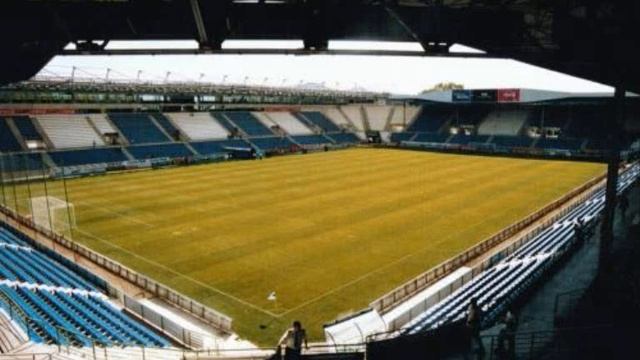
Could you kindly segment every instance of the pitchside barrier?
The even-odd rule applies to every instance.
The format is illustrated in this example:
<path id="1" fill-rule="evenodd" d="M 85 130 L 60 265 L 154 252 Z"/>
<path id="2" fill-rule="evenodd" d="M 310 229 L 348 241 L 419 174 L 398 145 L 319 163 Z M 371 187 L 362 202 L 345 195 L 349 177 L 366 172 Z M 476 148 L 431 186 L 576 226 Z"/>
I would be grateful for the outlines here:
<path id="1" fill-rule="evenodd" d="M 60 235 L 54 233 L 36 224 L 32 221 L 22 216 L 7 208 L 0 206 L 0 212 L 17 223 L 19 227 L 24 227 L 35 232 L 63 246 L 74 253 L 74 258 L 80 256 L 139 287 L 166 302 L 193 315 L 214 327 L 229 334 L 232 330 L 232 319 L 225 315 L 195 301 L 149 278 L 76 242 L 70 240 Z M 17 231 L 22 231 L 18 227 Z M 109 295 L 114 295 L 111 291 Z"/>
<path id="2" fill-rule="evenodd" d="M 204 349 L 204 335 L 200 333 L 187 329 L 173 321 L 163 316 L 154 310 L 140 303 L 128 295 L 123 295 L 123 303 L 126 311 L 144 320 L 144 321 L 153 325 L 166 334 L 168 334 L 183 344 L 193 349 Z"/>
<path id="3" fill-rule="evenodd" d="M 550 213 L 559 209 L 569 201 L 576 197 L 580 200 L 567 207 L 555 216 L 526 234 L 508 248 L 511 253 L 522 244 L 534 237 L 544 228 L 575 207 L 581 201 L 586 200 L 595 190 L 582 194 L 586 191 L 605 179 L 605 175 L 601 175 L 578 187 L 525 218 L 513 224 L 462 253 L 442 263 L 400 286 L 373 302 L 369 306 L 382 315 L 388 312 L 397 306 L 469 262 L 476 259 L 498 245 L 541 219 Z M 487 259 L 473 268 L 473 277 L 480 272 L 493 264 L 506 254 Z"/>

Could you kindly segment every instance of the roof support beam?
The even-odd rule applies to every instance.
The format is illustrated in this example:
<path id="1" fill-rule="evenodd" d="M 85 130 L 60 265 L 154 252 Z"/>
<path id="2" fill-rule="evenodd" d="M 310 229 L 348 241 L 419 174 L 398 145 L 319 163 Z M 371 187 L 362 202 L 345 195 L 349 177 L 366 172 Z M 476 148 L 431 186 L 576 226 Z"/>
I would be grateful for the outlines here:
<path id="1" fill-rule="evenodd" d="M 193 14 L 193 16 L 197 31 L 198 35 L 198 41 L 201 48 L 211 48 L 206 28 L 202 16 L 199 3 L 199 0 L 190 0 L 191 7 Z"/>

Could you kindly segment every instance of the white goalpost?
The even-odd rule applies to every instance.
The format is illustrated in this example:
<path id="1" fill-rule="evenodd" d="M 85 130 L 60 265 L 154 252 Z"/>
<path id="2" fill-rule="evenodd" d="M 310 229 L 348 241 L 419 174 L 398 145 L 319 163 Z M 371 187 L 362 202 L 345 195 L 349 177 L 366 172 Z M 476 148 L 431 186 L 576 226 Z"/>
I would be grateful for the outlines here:
<path id="1" fill-rule="evenodd" d="M 52 196 L 31 197 L 31 207 L 33 216 L 33 220 L 35 224 L 58 234 L 70 237 L 72 233 L 72 229 L 76 228 L 75 210 L 73 204 Z"/>

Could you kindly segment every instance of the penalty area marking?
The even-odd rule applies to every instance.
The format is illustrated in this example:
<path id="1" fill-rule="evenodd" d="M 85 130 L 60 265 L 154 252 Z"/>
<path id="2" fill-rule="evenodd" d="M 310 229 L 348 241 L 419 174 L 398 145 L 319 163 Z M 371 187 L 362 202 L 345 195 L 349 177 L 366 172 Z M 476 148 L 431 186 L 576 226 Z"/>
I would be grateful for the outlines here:
<path id="1" fill-rule="evenodd" d="M 79 228 L 74 230 L 94 239 L 104 243 L 123 252 L 169 272 L 173 274 L 188 280 L 198 285 L 206 288 L 246 306 L 275 318 L 280 318 L 283 314 L 277 314 L 259 307 L 235 296 L 204 283 L 187 275 L 181 273 L 164 265 L 137 254 L 126 249 L 107 240 L 90 233 Z"/>

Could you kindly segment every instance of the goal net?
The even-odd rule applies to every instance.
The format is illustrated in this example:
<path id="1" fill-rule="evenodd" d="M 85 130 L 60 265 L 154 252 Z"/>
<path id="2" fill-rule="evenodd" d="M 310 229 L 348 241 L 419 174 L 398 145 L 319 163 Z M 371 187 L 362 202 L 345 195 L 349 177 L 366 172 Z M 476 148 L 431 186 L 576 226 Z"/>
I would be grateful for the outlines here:
<path id="1" fill-rule="evenodd" d="M 59 234 L 70 238 L 73 230 L 76 226 L 75 213 L 73 204 L 52 196 L 43 196 L 31 198 L 31 206 L 33 217 L 35 224 Z"/>

